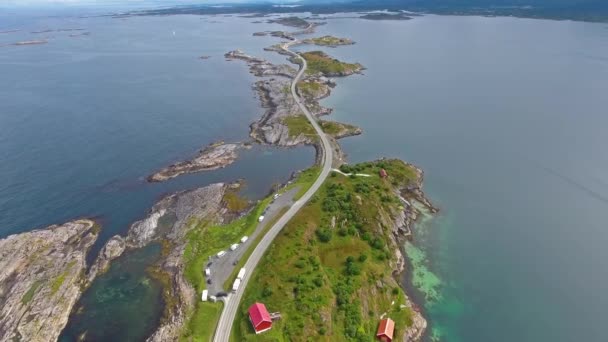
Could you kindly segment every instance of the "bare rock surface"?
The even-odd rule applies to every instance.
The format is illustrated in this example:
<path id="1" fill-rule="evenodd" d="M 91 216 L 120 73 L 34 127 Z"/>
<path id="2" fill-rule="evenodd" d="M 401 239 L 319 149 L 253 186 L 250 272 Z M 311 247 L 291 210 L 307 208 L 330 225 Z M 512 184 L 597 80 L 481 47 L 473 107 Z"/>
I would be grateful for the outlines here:
<path id="1" fill-rule="evenodd" d="M 10 236 L 0 241 L 0 341 L 55 341 L 65 326 L 72 308 L 82 292 L 86 262 L 86 253 L 98 237 L 98 228 L 92 220 L 82 219 Z"/>
<path id="2" fill-rule="evenodd" d="M 201 150 L 193 159 L 173 164 L 151 175 L 146 179 L 150 182 L 162 182 L 183 174 L 214 170 L 225 167 L 231 164 L 239 157 L 237 151 L 244 145 L 235 143 L 225 144 L 220 142 L 212 144 Z"/>

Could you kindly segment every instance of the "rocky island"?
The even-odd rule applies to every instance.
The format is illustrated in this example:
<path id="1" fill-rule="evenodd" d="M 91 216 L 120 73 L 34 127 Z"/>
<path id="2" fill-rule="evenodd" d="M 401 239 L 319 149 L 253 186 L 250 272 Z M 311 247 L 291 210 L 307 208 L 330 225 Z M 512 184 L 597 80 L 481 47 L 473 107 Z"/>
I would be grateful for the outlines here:
<path id="1" fill-rule="evenodd" d="M 413 18 L 412 17 L 403 12 L 399 12 L 397 13 L 370 13 L 360 16 L 361 19 L 372 20 L 410 20 Z"/>
<path id="2" fill-rule="evenodd" d="M 303 43 L 317 45 L 322 46 L 335 47 L 345 45 L 352 45 L 356 43 L 352 40 L 347 38 L 340 38 L 328 35 L 320 37 L 305 39 L 304 38 Z"/>
<path id="3" fill-rule="evenodd" d="M 10 236 L 0 241 L 0 341 L 55 341 L 66 324 L 71 310 L 81 294 L 87 282 L 85 256 L 97 238 L 100 229 L 93 220 L 83 219 Z"/>
<path id="4" fill-rule="evenodd" d="M 146 179 L 150 182 L 161 182 L 178 176 L 183 174 L 190 173 L 213 170 L 225 167 L 231 164 L 237 159 L 238 155 L 237 151 L 246 146 L 243 144 L 226 144 L 222 142 L 214 143 L 203 149 L 193 159 L 173 164 L 151 175 Z"/>

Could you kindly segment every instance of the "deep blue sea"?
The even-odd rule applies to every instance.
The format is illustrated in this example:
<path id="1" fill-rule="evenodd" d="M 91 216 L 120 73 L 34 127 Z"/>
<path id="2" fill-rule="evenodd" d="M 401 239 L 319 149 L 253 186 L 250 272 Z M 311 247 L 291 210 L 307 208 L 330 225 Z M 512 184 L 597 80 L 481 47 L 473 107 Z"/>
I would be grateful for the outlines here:
<path id="1" fill-rule="evenodd" d="M 605 309 L 608 305 L 607 227 L 608 217 L 608 133 L 608 25 L 563 21 L 428 15 L 408 21 L 367 21 L 347 18 L 327 20 L 317 33 L 353 38 L 356 45 L 324 50 L 336 57 L 366 65 L 365 75 L 339 79 L 337 89 L 322 103 L 336 110 L 331 118 L 362 126 L 364 134 L 341 142 L 353 163 L 385 156 L 402 158 L 424 168 L 426 194 L 442 209 L 440 214 L 417 225 L 415 244 L 406 246 L 412 269 L 404 281 L 414 292 L 432 326 L 427 337 L 447 341 L 605 341 Z M 182 177 L 163 184 L 145 184 L 144 177 L 158 168 L 191 155 L 200 147 L 218 139 L 237 141 L 247 138 L 248 124 L 262 113 L 250 87 L 254 80 L 243 63 L 223 61 L 223 53 L 236 48 L 279 62 L 283 57 L 262 52 L 262 48 L 277 42 L 272 37 L 251 37 L 252 32 L 282 28 L 271 24 L 254 24 L 252 18 L 183 16 L 112 19 L 35 15 L 22 20 L 0 16 L 0 29 L 23 28 L 20 32 L 0 35 L 0 45 L 40 37 L 49 37 L 45 45 L 0 48 L 0 236 L 84 216 L 99 216 L 104 225 L 103 238 L 125 231 L 129 223 L 142 216 L 161 194 L 215 182 L 247 178 L 249 197 L 260 197 L 273 182 L 287 179 L 291 171 L 308 166 L 314 161 L 312 148 L 280 149 L 255 148 L 227 169 Z M 159 305 L 139 305 L 159 300 L 159 289 L 142 273 L 141 254 L 120 260 L 82 298 L 82 319 L 73 322 L 64 337 L 74 337 L 86 330 L 95 340 L 112 340 L 124 325 L 110 325 L 112 318 L 148 308 L 130 327 L 129 339 L 142 340 L 157 321 Z M 83 27 L 90 36 L 69 37 L 72 32 L 29 33 L 37 30 Z M 153 247 L 140 253 L 155 256 Z"/>

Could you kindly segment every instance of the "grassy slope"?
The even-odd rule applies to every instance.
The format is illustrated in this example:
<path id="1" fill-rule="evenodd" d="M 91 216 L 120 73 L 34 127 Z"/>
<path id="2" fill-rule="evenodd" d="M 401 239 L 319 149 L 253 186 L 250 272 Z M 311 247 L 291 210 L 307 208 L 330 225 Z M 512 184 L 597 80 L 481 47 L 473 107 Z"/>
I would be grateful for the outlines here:
<path id="1" fill-rule="evenodd" d="M 307 52 L 301 54 L 303 58 L 307 61 L 307 67 L 306 72 L 309 74 L 314 74 L 319 72 L 325 75 L 338 74 L 342 74 L 354 71 L 361 68 L 361 65 L 357 63 L 345 63 L 331 57 L 320 51 L 313 51 Z"/>
<path id="2" fill-rule="evenodd" d="M 368 173 L 375 176 L 350 178 L 335 174 L 330 177 L 311 202 L 296 215 L 279 235 L 263 258 L 246 290 L 232 335 L 234 341 L 327 341 L 372 340 L 381 314 L 387 312 L 396 322 L 396 336 L 401 336 L 410 321 L 410 312 L 408 308 L 401 309 L 399 305 L 404 302 L 403 292 L 391 275 L 394 256 L 390 240 L 389 211 L 399 208 L 399 203 L 392 193 L 391 182 L 400 185 L 407 184 L 417 176 L 413 169 L 399 161 L 385 161 L 381 164 L 365 163 L 350 168 L 357 172 Z M 255 301 L 264 301 L 270 312 L 278 311 L 283 315 L 270 332 L 259 335 L 254 334 L 246 316 L 246 309 Z M 380 167 L 385 167 L 391 176 L 386 181 L 377 176 Z M 332 216 L 336 216 L 336 227 L 332 229 L 330 224 Z"/>
<path id="3" fill-rule="evenodd" d="M 300 114 L 298 115 L 284 117 L 282 121 L 288 128 L 290 137 L 295 138 L 302 134 L 310 137 L 316 140 L 318 137 L 314 128 L 307 119 L 305 115 Z"/>

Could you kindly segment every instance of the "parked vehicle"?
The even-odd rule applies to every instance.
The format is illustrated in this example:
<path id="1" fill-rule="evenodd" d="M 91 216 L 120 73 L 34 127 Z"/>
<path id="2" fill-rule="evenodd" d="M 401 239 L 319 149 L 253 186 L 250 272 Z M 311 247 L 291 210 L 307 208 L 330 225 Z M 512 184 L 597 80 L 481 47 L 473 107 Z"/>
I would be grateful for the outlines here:
<path id="1" fill-rule="evenodd" d="M 245 268 L 241 268 L 237 276 L 237 279 L 241 279 L 242 280 L 245 274 L 246 270 Z"/>
<path id="2" fill-rule="evenodd" d="M 232 290 L 233 294 L 234 292 L 235 294 L 238 289 L 240 285 L 241 281 L 242 280 L 237 278 L 234 282 L 233 285 Z"/>

